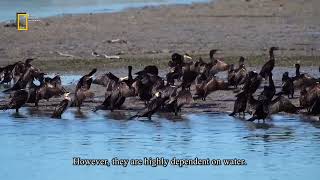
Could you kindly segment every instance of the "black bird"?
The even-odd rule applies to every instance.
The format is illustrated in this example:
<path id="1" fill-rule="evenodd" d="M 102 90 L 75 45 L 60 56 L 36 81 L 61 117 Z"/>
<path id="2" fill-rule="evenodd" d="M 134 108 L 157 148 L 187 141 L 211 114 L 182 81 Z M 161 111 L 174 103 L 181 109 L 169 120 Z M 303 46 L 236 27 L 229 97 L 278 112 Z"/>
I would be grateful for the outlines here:
<path id="1" fill-rule="evenodd" d="M 310 109 L 310 114 L 313 115 L 319 115 L 320 113 L 320 98 L 317 98 L 315 102 L 313 104 Z"/>
<path id="2" fill-rule="evenodd" d="M 190 87 L 195 80 L 198 75 L 198 72 L 190 70 L 187 70 L 186 72 L 185 70 L 182 76 L 182 80 L 181 87 L 184 89 L 190 89 Z"/>
<path id="3" fill-rule="evenodd" d="M 246 77 L 245 83 L 243 87 L 243 90 L 250 94 L 254 94 L 260 86 L 262 79 L 262 77 L 258 74 L 256 72 L 250 71 L 248 74 L 247 79 Z"/>
<path id="4" fill-rule="evenodd" d="M 289 72 L 285 72 L 284 74 L 283 72 L 282 81 L 282 85 L 281 92 L 280 92 L 276 95 L 287 95 L 289 99 L 290 97 L 293 98 L 294 94 L 294 85 L 293 80 L 290 76 L 289 78 Z"/>
<path id="5" fill-rule="evenodd" d="M 18 114 L 20 108 L 27 103 L 29 96 L 29 92 L 27 90 L 23 89 L 22 89 L 20 90 L 15 91 L 11 100 L 9 103 L 0 108 L 1 110 L 14 109 L 15 109 Z"/>
<path id="6" fill-rule="evenodd" d="M 212 63 L 215 59 L 214 56 L 218 50 L 219 49 L 212 49 L 211 51 L 210 49 L 209 56 L 209 57 Z"/>
<path id="7" fill-rule="evenodd" d="M 181 78 L 183 74 L 182 66 L 175 66 L 175 68 L 174 66 L 168 74 L 167 72 L 166 78 L 167 82 L 171 85 L 174 85 L 175 84 L 175 80 L 177 80 Z"/>
<path id="8" fill-rule="evenodd" d="M 269 86 L 264 86 L 264 89 L 259 96 L 258 100 L 264 100 L 262 99 L 269 100 L 271 101 L 274 96 L 276 91 L 274 83 L 272 76 L 273 76 L 272 73 L 269 73 Z"/>
<path id="9" fill-rule="evenodd" d="M 245 66 L 244 61 L 245 63 L 245 59 L 242 55 L 239 59 L 239 65 L 237 70 L 241 69 L 241 67 L 242 69 L 244 64 Z"/>
<path id="10" fill-rule="evenodd" d="M 130 118 L 131 119 L 143 117 L 147 117 L 150 121 L 151 120 L 151 116 L 155 113 L 162 107 L 164 103 L 164 98 L 163 100 L 162 96 L 160 92 L 157 92 L 155 95 L 155 96 L 150 102 L 146 108 L 139 112 L 135 115 Z"/>
<path id="11" fill-rule="evenodd" d="M 245 113 L 247 106 L 247 101 L 248 97 L 245 91 L 243 91 L 235 96 L 237 97 L 237 98 L 234 104 L 234 108 L 232 113 L 228 115 L 232 116 L 237 115 L 235 114 L 239 113 L 239 117 L 241 113 L 243 113 L 243 117 L 245 117 Z"/>
<path id="12" fill-rule="evenodd" d="M 268 117 L 269 113 L 269 105 L 270 101 L 268 100 L 261 100 L 260 102 L 259 100 L 254 111 L 253 116 L 249 119 L 246 121 L 251 121 L 258 120 L 262 119 L 264 122 L 267 117 Z"/>
<path id="13" fill-rule="evenodd" d="M 144 74 L 141 74 L 135 78 L 135 82 L 132 86 L 136 89 L 136 92 L 141 100 L 146 102 L 147 103 L 157 91 L 163 87 L 164 87 L 164 81 L 161 77 L 147 73 L 142 73 Z"/>
<path id="14" fill-rule="evenodd" d="M 131 87 L 132 83 L 133 85 L 134 80 L 132 76 L 132 66 L 128 66 L 128 77 L 126 79 L 122 80 L 123 83 L 124 81 L 127 85 Z M 156 74 L 158 74 L 157 72 Z"/>
<path id="15" fill-rule="evenodd" d="M 271 47 L 269 51 L 269 55 L 270 57 L 269 61 L 264 64 L 259 74 L 264 78 L 266 79 L 272 71 L 275 65 L 275 61 L 274 52 L 275 50 L 279 50 L 279 48 L 277 47 Z"/>
<path id="16" fill-rule="evenodd" d="M 60 119 L 61 119 L 62 114 L 66 111 L 69 106 L 70 108 L 70 106 L 72 102 L 70 97 L 69 96 L 70 93 L 69 92 L 64 94 L 64 98 L 55 109 L 51 117 L 53 118 Z"/>
<path id="17" fill-rule="evenodd" d="M 143 70 L 136 73 L 134 74 L 139 75 L 147 73 L 154 75 L 158 75 L 159 73 L 158 67 L 154 65 L 149 65 L 145 67 L 144 68 Z M 132 67 L 131 68 L 132 70 Z"/>
<path id="18" fill-rule="evenodd" d="M 174 53 L 173 55 L 172 53 L 171 60 L 170 62 L 169 60 L 169 67 L 183 66 L 184 62 L 184 56 L 178 53 Z"/>

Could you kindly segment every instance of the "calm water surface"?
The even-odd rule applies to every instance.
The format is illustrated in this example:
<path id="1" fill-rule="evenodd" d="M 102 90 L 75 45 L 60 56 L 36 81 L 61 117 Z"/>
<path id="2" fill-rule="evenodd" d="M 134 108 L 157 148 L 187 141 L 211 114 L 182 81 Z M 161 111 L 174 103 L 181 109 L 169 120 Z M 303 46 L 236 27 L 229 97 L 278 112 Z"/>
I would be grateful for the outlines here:
<path id="1" fill-rule="evenodd" d="M 320 172 L 320 132 L 319 125 L 310 123 L 302 120 L 298 117 L 276 116 L 266 124 L 251 123 L 230 117 L 224 114 L 186 114 L 177 119 L 163 115 L 156 115 L 152 121 L 142 120 L 135 120 L 127 121 L 128 114 L 121 112 L 111 113 L 107 112 L 78 114 L 75 109 L 71 109 L 66 112 L 63 120 L 55 120 L 39 115 L 34 115 L 30 117 L 28 108 L 23 108 L 19 115 L 9 112 L 0 112 L 0 157 L 1 161 L 0 170 L 0 179 L 31 179 L 35 180 L 54 179 L 103 179 L 107 177 L 111 179 L 153 179 L 161 180 L 166 179 L 194 179 L 197 175 L 206 179 L 212 178 L 225 179 L 237 177 L 236 179 L 279 179 L 318 179 Z M 86 167 L 72 166 L 72 157 L 93 158 L 103 158 L 110 159 L 114 157 L 123 158 L 141 158 L 146 157 L 162 157 L 170 159 L 174 156 L 178 158 L 240 158 L 246 160 L 248 166 L 240 166 L 230 167 L 224 166 L 172 167 L 148 167 L 144 166 L 138 167 Z"/>
<path id="2" fill-rule="evenodd" d="M 140 7 L 148 5 L 149 6 L 169 4 L 189 4 L 193 2 L 206 2 L 209 0 L 0 0 L 0 22 L 15 19 L 16 12 L 28 12 L 31 16 L 36 17 L 44 17 L 58 15 L 62 14 L 87 13 L 93 13 L 110 12 L 119 11 L 128 8 Z"/>
<path id="3" fill-rule="evenodd" d="M 101 179 L 150 179 L 162 180 L 169 179 L 193 179 L 198 176 L 208 179 L 216 178 L 221 179 L 237 179 L 254 180 L 258 178 L 262 180 L 292 179 L 300 180 L 304 178 L 310 180 L 317 179 L 320 175 L 320 124 L 308 122 L 298 116 L 285 116 L 275 115 L 267 124 L 246 122 L 242 120 L 230 117 L 223 113 L 184 114 L 177 118 L 162 114 L 155 115 L 152 121 L 144 119 L 127 121 L 128 117 L 135 112 L 129 112 L 117 111 L 112 113 L 101 111 L 99 113 L 87 112 L 81 114 L 77 113 L 75 109 L 71 108 L 64 114 L 62 120 L 56 120 L 49 118 L 49 114 L 45 112 L 37 112 L 26 107 L 21 109 L 20 114 L 15 114 L 14 111 L 0 112 L 0 179 L 30 179 L 34 180 L 77 179 L 81 180 L 90 178 Z M 146 157 L 163 157 L 169 159 L 173 157 L 181 158 L 205 158 L 216 159 L 233 158 L 246 159 L 247 166 L 192 166 L 182 168 L 170 166 L 166 167 L 150 167 L 146 166 L 134 167 L 88 167 L 72 166 L 72 157 L 110 159 L 115 157 L 127 159 L 139 159 Z M 81 75 L 62 76 L 63 85 L 75 84 Z M 0 92 L 0 99 L 5 96 Z"/>

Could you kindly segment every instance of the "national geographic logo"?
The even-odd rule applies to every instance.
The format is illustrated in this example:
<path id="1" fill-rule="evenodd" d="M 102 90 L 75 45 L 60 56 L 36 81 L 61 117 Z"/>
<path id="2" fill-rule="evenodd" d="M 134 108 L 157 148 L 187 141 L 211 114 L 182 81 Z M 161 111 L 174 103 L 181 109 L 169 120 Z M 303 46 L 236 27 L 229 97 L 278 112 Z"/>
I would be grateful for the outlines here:
<path id="1" fill-rule="evenodd" d="M 28 13 L 24 12 L 19 12 L 17 13 L 16 14 L 16 26 L 18 31 L 28 31 L 29 29 L 29 22 L 35 21 L 39 21 L 41 20 L 31 17 Z"/>

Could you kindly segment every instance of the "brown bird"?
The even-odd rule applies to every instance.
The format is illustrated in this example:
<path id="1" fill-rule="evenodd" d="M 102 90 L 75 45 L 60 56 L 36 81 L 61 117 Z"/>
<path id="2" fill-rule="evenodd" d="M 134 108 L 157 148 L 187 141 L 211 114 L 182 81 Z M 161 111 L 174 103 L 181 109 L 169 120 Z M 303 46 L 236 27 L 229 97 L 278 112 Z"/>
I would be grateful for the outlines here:
<path id="1" fill-rule="evenodd" d="M 64 98 L 55 109 L 52 115 L 52 119 L 53 118 L 61 119 L 62 114 L 66 111 L 69 106 L 70 108 L 70 106 L 72 102 L 70 97 L 69 96 L 70 93 L 68 92 L 64 94 Z"/>
<path id="2" fill-rule="evenodd" d="M 29 97 L 29 93 L 28 90 L 24 89 L 22 89 L 20 90 L 15 91 L 15 92 L 9 103 L 0 108 L 1 110 L 14 109 L 15 109 L 18 114 L 20 108 L 27 103 Z"/>
<path id="3" fill-rule="evenodd" d="M 170 97 L 168 102 L 165 103 L 164 111 L 165 110 L 167 112 L 174 112 L 176 117 L 178 114 L 178 112 L 180 112 L 182 107 L 187 104 L 190 104 L 193 100 L 192 95 L 190 91 L 185 89 L 180 89 L 182 90 L 178 91 L 176 95 Z"/>
<path id="4" fill-rule="evenodd" d="M 228 90 L 228 82 L 226 82 L 222 80 L 220 80 L 215 77 L 214 77 L 204 85 L 203 90 L 204 90 L 203 99 L 205 100 L 208 95 L 212 92 L 219 90 Z"/>
<path id="5" fill-rule="evenodd" d="M 151 120 L 151 116 L 155 113 L 162 107 L 164 103 L 164 98 L 163 100 L 162 96 L 160 92 L 157 92 L 155 95 L 155 96 L 150 102 L 146 108 L 139 112 L 135 115 L 128 119 L 140 118 L 141 117 L 146 117 L 150 120 Z"/>
<path id="6" fill-rule="evenodd" d="M 43 99 L 49 101 L 50 98 L 54 97 L 58 97 L 63 95 L 66 91 L 62 86 L 54 83 L 55 84 L 52 84 L 48 82 L 47 82 L 42 85 L 41 86 L 40 88 L 36 90 L 36 93 L 35 106 L 38 106 L 39 101 Z M 57 86 L 54 86 L 55 85 Z"/>
<path id="7" fill-rule="evenodd" d="M 308 112 L 310 112 L 311 108 L 311 107 L 316 101 L 320 96 L 320 85 L 318 82 L 317 84 L 312 87 L 311 86 L 308 90 L 305 88 L 303 88 L 300 93 L 300 100 L 299 98 L 300 103 L 300 107 L 307 108 Z"/>
<path id="8" fill-rule="evenodd" d="M 96 73 L 97 69 L 93 69 L 90 73 L 85 75 L 81 78 L 77 84 L 75 91 L 75 95 L 74 100 L 72 105 L 77 106 L 80 112 L 81 106 L 84 100 L 90 97 L 93 97 L 94 95 L 93 93 L 89 91 L 92 83 L 93 81 L 92 76 Z"/>
<path id="9" fill-rule="evenodd" d="M 275 114 L 280 112 L 293 113 L 297 113 L 299 110 L 299 108 L 294 105 L 290 100 L 282 96 L 278 96 L 272 101 L 271 102 L 269 106 L 269 114 Z"/>
<path id="10" fill-rule="evenodd" d="M 312 86 L 318 81 L 317 79 L 313 77 L 308 74 L 302 73 L 304 74 L 301 74 L 300 69 L 300 64 L 295 64 L 296 72 L 296 76 L 294 77 L 293 78 L 294 87 L 296 88 L 300 88 L 301 89 L 306 88 Z"/>

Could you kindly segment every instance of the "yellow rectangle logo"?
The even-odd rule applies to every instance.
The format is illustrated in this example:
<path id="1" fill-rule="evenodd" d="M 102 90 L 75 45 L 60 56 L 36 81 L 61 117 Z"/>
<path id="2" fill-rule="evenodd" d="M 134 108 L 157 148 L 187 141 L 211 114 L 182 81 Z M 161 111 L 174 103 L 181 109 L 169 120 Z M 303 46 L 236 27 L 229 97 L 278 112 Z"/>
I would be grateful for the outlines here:
<path id="1" fill-rule="evenodd" d="M 18 31 L 27 31 L 28 29 L 28 21 L 29 15 L 26 13 L 17 13 L 16 15 L 16 19 L 17 27 Z"/>

